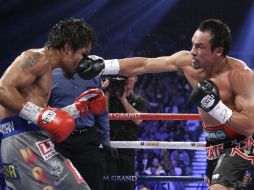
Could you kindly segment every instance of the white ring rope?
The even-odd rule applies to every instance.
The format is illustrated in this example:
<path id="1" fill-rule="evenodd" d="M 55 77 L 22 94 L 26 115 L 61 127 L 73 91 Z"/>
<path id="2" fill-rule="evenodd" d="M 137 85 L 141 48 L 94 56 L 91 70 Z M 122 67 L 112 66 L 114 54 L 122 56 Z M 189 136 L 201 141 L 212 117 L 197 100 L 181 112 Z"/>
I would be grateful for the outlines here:
<path id="1" fill-rule="evenodd" d="M 206 143 L 204 142 L 172 142 L 154 141 L 111 141 L 111 146 L 116 148 L 135 149 L 177 149 L 196 150 L 205 150 L 206 148 Z"/>

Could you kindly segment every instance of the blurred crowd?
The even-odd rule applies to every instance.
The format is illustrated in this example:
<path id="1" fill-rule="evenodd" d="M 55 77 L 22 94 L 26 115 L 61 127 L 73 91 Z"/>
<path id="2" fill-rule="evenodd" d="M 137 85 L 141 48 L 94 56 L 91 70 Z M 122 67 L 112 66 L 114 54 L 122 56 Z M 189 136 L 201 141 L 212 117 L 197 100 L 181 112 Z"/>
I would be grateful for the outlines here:
<path id="1" fill-rule="evenodd" d="M 147 100 L 147 110 L 151 113 L 197 113 L 196 107 L 189 101 L 188 97 L 191 91 L 190 87 L 186 80 L 183 76 L 172 73 L 163 73 L 165 74 L 147 75 L 139 76 L 139 81 L 134 91 Z M 137 151 L 136 158 L 136 175 L 142 176 L 146 175 L 175 176 L 193 176 L 191 164 L 195 151 L 191 150 L 183 150 L 143 149 Z M 200 121 L 190 120 L 186 121 L 182 120 L 177 121 L 171 120 L 156 120 L 152 121 L 145 121 L 139 128 L 139 141 L 163 141 L 172 142 L 176 141 L 183 142 L 194 142 L 199 141 L 199 138 L 202 132 Z M 147 185 L 150 188 L 154 190 L 160 190 L 169 189 L 168 184 L 153 184 Z M 171 183 L 170 189 L 184 189 L 185 184 L 180 182 Z M 142 184 L 138 186 L 142 187 Z"/>

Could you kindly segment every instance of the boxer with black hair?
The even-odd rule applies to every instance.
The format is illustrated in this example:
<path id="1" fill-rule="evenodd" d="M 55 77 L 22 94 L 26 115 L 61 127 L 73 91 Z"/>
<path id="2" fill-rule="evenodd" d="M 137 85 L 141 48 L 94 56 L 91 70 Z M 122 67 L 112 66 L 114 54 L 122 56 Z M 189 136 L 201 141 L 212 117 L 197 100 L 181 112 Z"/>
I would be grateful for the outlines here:
<path id="1" fill-rule="evenodd" d="M 75 123 L 74 118 L 89 112 L 98 112 L 105 110 L 105 102 L 104 94 L 99 90 L 92 90 L 84 92 L 78 97 L 74 103 L 64 109 L 48 107 L 48 101 L 50 94 L 51 87 L 52 71 L 56 68 L 62 68 L 65 73 L 70 76 L 75 73 L 78 64 L 85 54 L 86 56 L 95 44 L 96 40 L 96 35 L 94 31 L 87 23 L 80 19 L 74 19 L 73 18 L 63 20 L 55 24 L 49 34 L 47 43 L 42 49 L 32 49 L 25 51 L 13 61 L 1 78 L 0 83 L 0 131 L 2 138 L 1 149 L 1 153 L 3 164 L 3 171 L 6 183 L 9 189 L 60 189 L 91 190 L 87 184 L 70 161 L 57 152 L 56 152 L 52 141 L 59 142 L 67 138 L 73 130 Z M 97 109 L 103 104 L 102 109 Z"/>

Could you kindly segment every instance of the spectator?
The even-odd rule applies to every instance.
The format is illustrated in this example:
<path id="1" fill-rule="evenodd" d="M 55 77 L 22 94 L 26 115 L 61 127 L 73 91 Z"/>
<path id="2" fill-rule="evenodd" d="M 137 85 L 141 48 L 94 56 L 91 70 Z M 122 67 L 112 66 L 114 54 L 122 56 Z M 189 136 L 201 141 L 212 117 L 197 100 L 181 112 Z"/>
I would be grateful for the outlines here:
<path id="1" fill-rule="evenodd" d="M 134 93 L 134 86 L 138 79 L 135 75 L 134 77 L 123 78 L 119 77 L 110 79 L 109 89 L 107 94 L 109 111 L 111 113 L 133 113 L 146 112 L 145 104 L 146 104 L 145 100 Z M 135 171 L 135 149 L 119 149 L 119 154 L 117 158 L 107 158 L 107 175 L 134 175 Z M 128 121 L 120 120 L 122 121 L 110 121 L 110 134 L 111 140 L 116 141 L 133 141 L 137 140 L 138 131 L 138 127 L 142 122 L 142 120 L 138 120 Z M 135 190 L 134 184 L 128 183 L 114 183 L 106 182 L 105 186 L 105 190 Z"/>

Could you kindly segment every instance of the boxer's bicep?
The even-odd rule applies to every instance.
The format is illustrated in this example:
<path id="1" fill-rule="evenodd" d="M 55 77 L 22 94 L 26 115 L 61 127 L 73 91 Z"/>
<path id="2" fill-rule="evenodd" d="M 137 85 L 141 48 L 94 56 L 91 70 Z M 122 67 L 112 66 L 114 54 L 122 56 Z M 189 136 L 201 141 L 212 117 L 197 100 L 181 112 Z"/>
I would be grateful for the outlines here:
<path id="1" fill-rule="evenodd" d="M 174 72 L 183 71 L 184 69 L 184 67 L 192 65 L 191 64 L 191 55 L 189 51 L 181 51 L 168 56 L 159 57 L 157 58 L 147 59 L 147 63 L 145 66 L 146 70 L 147 70 L 150 72 Z"/>
<path id="2" fill-rule="evenodd" d="M 252 71 L 243 69 L 243 70 L 234 71 L 234 72 L 230 77 L 230 81 L 233 91 L 235 95 L 235 104 L 239 111 L 249 116 L 249 118 L 253 118 L 253 122 L 254 120 L 254 75 Z"/>

